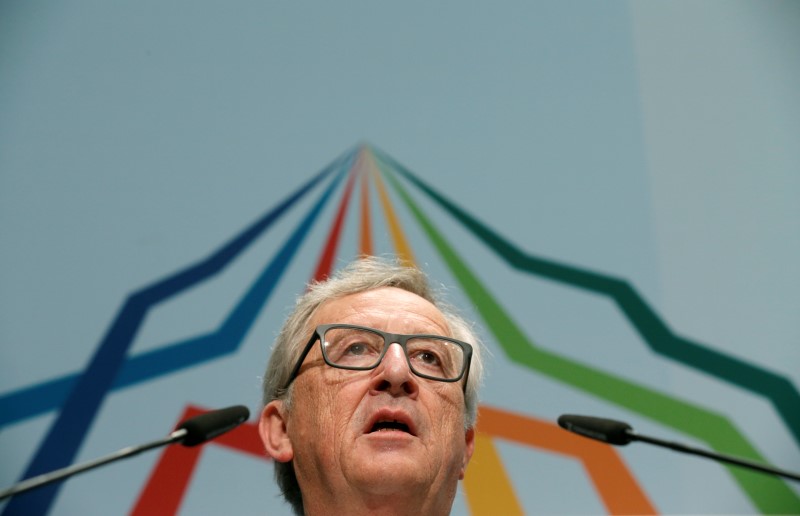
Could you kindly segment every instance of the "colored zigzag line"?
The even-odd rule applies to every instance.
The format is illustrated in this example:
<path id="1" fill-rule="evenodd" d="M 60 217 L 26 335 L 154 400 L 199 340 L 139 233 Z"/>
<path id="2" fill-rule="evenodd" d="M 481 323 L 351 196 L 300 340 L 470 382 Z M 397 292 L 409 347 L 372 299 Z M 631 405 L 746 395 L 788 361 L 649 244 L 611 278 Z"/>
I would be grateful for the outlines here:
<path id="1" fill-rule="evenodd" d="M 437 203 L 511 266 L 523 272 L 530 273 L 562 283 L 601 294 L 613 299 L 633 326 L 653 351 L 677 362 L 767 398 L 787 425 L 796 442 L 800 444 L 800 393 L 788 378 L 766 370 L 750 363 L 711 349 L 673 333 L 658 315 L 632 286 L 625 280 L 565 265 L 526 253 L 436 191 L 403 166 L 379 150 L 373 148 L 376 154 Z"/>
<path id="2" fill-rule="evenodd" d="M 606 400 L 622 406 L 706 441 L 714 448 L 764 462 L 760 454 L 725 417 L 694 405 L 668 396 L 651 389 L 600 371 L 543 349 L 530 340 L 501 307 L 492 295 L 420 209 L 391 172 L 385 159 L 380 159 L 379 164 L 386 176 L 433 243 L 505 352 L 513 361 Z M 730 466 L 728 469 L 740 486 L 760 510 L 767 512 L 791 512 L 800 509 L 800 498 L 780 480 Z"/>
<path id="3" fill-rule="evenodd" d="M 73 459 L 97 413 L 100 403 L 110 390 L 149 379 L 212 359 L 235 351 L 326 202 L 352 162 L 355 152 L 351 151 L 335 161 L 258 221 L 206 259 L 131 295 L 95 353 L 88 368 L 80 375 L 71 375 L 47 384 L 49 391 L 35 388 L 24 389 L 3 397 L 3 404 L 13 406 L 33 394 L 39 395 L 51 393 L 54 385 L 68 389 L 69 393 L 60 412 L 23 476 L 25 478 L 68 465 Z M 338 168 L 339 173 L 270 264 L 238 304 L 236 308 L 216 332 L 187 340 L 129 358 L 126 354 L 148 310 L 160 302 L 209 278 L 220 271 L 324 177 Z M 14 497 L 4 509 L 3 514 L 45 514 L 50 507 L 62 483 L 56 483 L 38 490 Z"/>
<path id="4" fill-rule="evenodd" d="M 648 328 L 646 317 L 634 320 L 641 313 L 648 314 L 668 332 L 667 328 L 628 284 L 621 280 L 591 273 L 526 255 L 426 185 L 403 167 L 387 156 L 381 155 L 383 165 L 392 167 L 441 205 L 507 261 L 517 268 L 611 296 L 621 305 L 626 302 L 630 308 L 622 310 L 653 348 L 644 331 Z M 272 217 L 273 221 L 339 163 L 353 161 L 353 152 L 345 159 L 340 159 L 317 176 L 262 219 L 208 259 L 179 273 L 131 295 L 126 308 L 133 298 L 148 292 L 150 303 L 140 313 L 140 325 L 147 309 L 158 302 L 216 273 L 242 249 L 271 223 L 265 221 Z M 165 347 L 127 359 L 111 388 L 115 389 L 136 383 L 233 352 L 236 346 L 230 349 L 217 343 L 209 348 L 210 354 L 201 351 L 199 358 L 197 344 L 208 344 L 212 341 L 204 336 Z M 34 406 L 25 413 L 16 413 L 0 409 L 0 425 L 26 418 L 56 408 L 67 397 L 63 393 L 68 391 L 78 379 L 78 375 L 71 375 L 0 397 L 0 407 L 9 407 L 13 410 Z M 286 265 L 338 180 L 333 182 L 306 220 L 298 229 L 279 255 L 284 257 L 271 265 L 272 271 L 269 275 L 275 283 L 282 272 L 277 270 Z M 236 336 L 234 340 L 238 345 L 257 311 L 250 309 L 248 315 L 230 319 L 220 332 Z M 626 295 L 610 295 L 620 284 L 629 291 Z M 123 319 L 122 314 L 131 314 L 123 308 L 115 322 L 114 327 Z M 138 324 L 129 325 L 132 339 Z M 241 302 L 252 308 L 255 301 L 250 294 L 250 302 Z M 41 402 L 37 405 L 24 402 L 34 398 Z M 637 299 L 645 310 L 637 310 Z M 539 268 L 528 265 L 529 260 L 535 262 Z M 352 177 L 345 191 L 352 189 Z M 203 265 L 205 277 L 198 272 Z M 506 247 L 494 245 L 498 242 L 505 243 Z M 343 166 L 339 177 L 349 167 Z M 337 217 L 339 228 L 342 217 Z M 328 260 L 334 251 L 328 251 Z M 262 276 L 261 287 L 262 292 L 264 285 Z"/>
<path id="5" fill-rule="evenodd" d="M 574 457 L 582 461 L 590 481 L 595 487 L 600 498 L 611 514 L 656 514 L 656 510 L 616 451 L 608 446 L 569 434 L 553 423 L 536 419 L 528 415 L 515 415 L 482 405 L 472 464 L 464 483 L 464 491 L 472 514 L 482 515 L 504 514 L 508 515 L 525 514 L 512 486 L 513 482 L 504 468 L 500 454 L 495 444 L 497 438 Z M 361 152 L 359 162 L 366 163 L 379 195 L 380 201 L 391 235 L 397 257 L 409 265 L 416 266 L 410 244 L 406 236 L 371 152 L 365 147 Z M 512 426 L 517 431 L 509 431 Z"/>

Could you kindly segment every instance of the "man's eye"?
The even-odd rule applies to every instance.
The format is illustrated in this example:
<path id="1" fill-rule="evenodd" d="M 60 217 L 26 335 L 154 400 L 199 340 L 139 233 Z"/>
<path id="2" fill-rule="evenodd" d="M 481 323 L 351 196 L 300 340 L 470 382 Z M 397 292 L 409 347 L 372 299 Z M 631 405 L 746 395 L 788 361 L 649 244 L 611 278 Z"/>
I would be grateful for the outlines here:
<path id="1" fill-rule="evenodd" d="M 417 360 L 426 365 L 434 366 L 438 366 L 440 363 L 439 357 L 435 353 L 428 351 L 420 351 L 415 357 Z"/>
<path id="2" fill-rule="evenodd" d="M 344 355 L 361 356 L 367 353 L 368 349 L 367 344 L 361 343 L 352 343 L 347 346 L 344 351 Z"/>

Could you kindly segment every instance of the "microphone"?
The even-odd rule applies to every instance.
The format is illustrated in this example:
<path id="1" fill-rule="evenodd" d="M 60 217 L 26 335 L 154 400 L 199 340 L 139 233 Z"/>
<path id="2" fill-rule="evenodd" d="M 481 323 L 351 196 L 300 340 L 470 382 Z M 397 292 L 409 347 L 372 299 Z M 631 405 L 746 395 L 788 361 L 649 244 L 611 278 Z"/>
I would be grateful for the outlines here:
<path id="1" fill-rule="evenodd" d="M 0 500 L 55 482 L 108 463 L 135 455 L 154 448 L 179 442 L 185 446 L 196 446 L 214 438 L 236 427 L 248 419 L 249 411 L 246 406 L 238 405 L 202 414 L 189 419 L 180 424 L 178 428 L 166 437 L 140 445 L 123 448 L 111 454 L 80 464 L 70 466 L 24 480 L 0 492 Z"/>
<path id="2" fill-rule="evenodd" d="M 179 433 L 182 429 L 186 431 L 185 436 L 182 437 L 181 444 L 189 447 L 201 444 L 233 429 L 248 419 L 249 415 L 249 411 L 246 406 L 238 405 L 202 414 L 183 422 L 173 434 Z"/>
<path id="3" fill-rule="evenodd" d="M 558 417 L 558 424 L 563 428 L 583 436 L 614 445 L 626 445 L 632 441 L 639 441 L 667 448 L 684 453 L 691 454 L 742 467 L 752 470 L 800 481 L 800 474 L 791 472 L 732 456 L 709 451 L 679 443 L 667 441 L 635 433 L 630 425 L 626 423 L 609 419 L 586 416 L 565 414 Z"/>
<path id="4" fill-rule="evenodd" d="M 594 417 L 577 415 L 563 415 L 558 418 L 558 423 L 561 427 L 578 434 L 614 445 L 627 445 L 632 439 L 631 435 L 632 429 L 628 424 L 622 422 Z"/>

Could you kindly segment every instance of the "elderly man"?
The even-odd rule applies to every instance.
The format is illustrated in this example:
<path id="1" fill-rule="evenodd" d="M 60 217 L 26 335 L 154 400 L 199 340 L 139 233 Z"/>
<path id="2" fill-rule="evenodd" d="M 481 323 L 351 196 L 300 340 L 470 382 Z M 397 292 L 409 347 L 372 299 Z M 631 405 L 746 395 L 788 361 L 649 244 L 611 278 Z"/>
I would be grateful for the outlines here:
<path id="1" fill-rule="evenodd" d="M 260 433 L 268 454 L 276 461 L 276 478 L 284 496 L 298 514 L 448 514 L 473 451 L 478 389 L 482 375 L 481 346 L 468 324 L 436 299 L 424 275 L 419 270 L 372 258 L 355 262 L 325 282 L 313 284 L 301 298 L 279 334 L 264 379 L 264 406 L 260 421 Z"/>

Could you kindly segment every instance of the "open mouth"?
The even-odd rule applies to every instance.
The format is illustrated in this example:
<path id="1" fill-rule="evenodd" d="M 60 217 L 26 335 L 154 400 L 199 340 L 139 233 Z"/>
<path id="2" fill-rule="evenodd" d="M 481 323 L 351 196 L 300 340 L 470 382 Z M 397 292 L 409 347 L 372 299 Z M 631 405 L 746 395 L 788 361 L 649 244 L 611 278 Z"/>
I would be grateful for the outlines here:
<path id="1" fill-rule="evenodd" d="M 369 433 L 379 432 L 394 431 L 399 431 L 411 434 L 409 427 L 406 424 L 399 421 L 394 420 L 386 421 L 379 421 L 374 424 L 371 428 Z"/>
<path id="2" fill-rule="evenodd" d="M 402 410 L 382 409 L 374 413 L 363 430 L 365 434 L 370 434 L 393 433 L 398 436 L 403 434 L 416 437 L 418 433 L 414 420 L 409 414 Z"/>

